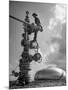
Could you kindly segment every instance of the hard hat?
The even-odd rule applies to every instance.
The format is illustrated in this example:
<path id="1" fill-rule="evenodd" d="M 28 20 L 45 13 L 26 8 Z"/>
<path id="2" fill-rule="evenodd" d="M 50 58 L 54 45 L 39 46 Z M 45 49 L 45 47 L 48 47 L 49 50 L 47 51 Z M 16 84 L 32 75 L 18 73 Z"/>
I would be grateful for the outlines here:
<path id="1" fill-rule="evenodd" d="M 32 16 L 39 16 L 35 13 L 33 13 Z"/>

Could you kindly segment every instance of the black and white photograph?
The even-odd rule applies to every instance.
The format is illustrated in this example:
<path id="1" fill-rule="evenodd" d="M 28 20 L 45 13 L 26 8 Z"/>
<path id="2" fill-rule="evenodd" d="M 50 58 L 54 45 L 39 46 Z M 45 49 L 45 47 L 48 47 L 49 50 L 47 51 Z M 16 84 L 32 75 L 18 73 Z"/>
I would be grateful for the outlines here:
<path id="1" fill-rule="evenodd" d="M 66 67 L 66 22 L 67 17 L 66 14 L 66 4 L 58 3 L 48 3 L 34 2 L 16 1 L 12 1 L 10 0 L 9 3 L 9 89 L 17 89 L 30 88 L 53 87 L 62 86 L 66 86 L 66 72 L 67 74 Z"/>

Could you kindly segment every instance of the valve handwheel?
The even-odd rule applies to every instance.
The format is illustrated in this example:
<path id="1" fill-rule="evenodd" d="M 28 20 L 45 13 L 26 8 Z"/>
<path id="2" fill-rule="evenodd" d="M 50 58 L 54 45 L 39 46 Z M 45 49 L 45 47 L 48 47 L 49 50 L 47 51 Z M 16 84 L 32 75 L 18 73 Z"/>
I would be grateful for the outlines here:
<path id="1" fill-rule="evenodd" d="M 41 54 L 40 53 L 36 53 L 33 57 L 34 60 L 37 61 L 41 59 Z"/>

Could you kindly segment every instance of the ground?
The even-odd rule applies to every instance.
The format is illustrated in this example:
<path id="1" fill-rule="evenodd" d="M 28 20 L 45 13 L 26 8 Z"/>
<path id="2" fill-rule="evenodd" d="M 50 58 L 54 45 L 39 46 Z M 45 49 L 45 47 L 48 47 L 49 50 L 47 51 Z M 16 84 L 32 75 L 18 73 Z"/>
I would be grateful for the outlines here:
<path id="1" fill-rule="evenodd" d="M 46 87 L 59 86 L 66 86 L 66 80 L 36 80 L 38 81 L 34 81 L 26 85 L 22 86 L 15 85 L 15 81 L 14 83 L 13 81 L 8 84 L 12 83 L 11 84 L 9 88 L 12 89 L 27 88 L 33 88 Z"/>

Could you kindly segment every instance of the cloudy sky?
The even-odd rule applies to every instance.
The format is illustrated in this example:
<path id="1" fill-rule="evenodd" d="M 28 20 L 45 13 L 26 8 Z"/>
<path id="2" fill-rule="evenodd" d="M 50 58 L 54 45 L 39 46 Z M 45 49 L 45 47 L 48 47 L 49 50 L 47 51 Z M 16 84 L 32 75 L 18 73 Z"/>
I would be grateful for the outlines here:
<path id="1" fill-rule="evenodd" d="M 65 5 L 60 4 L 40 3 L 35 3 L 25 2 L 27 3 L 23 2 L 12 1 L 10 2 L 9 3 L 9 14 L 16 17 L 22 19 L 20 20 L 24 20 L 25 16 L 25 11 L 29 10 L 29 15 L 31 23 L 35 21 L 34 20 L 32 16 L 32 12 L 33 14 L 34 12 L 38 14 L 38 18 L 39 17 L 44 30 L 43 32 L 39 32 L 38 34 L 38 38 L 37 38 L 41 51 L 45 57 L 46 58 L 47 56 L 48 61 L 46 62 L 58 65 L 58 67 L 59 67 L 65 70 L 66 60 L 66 41 L 65 43 L 66 39 L 66 14 L 65 16 L 66 10 Z M 21 46 L 21 42 L 22 36 L 21 36 L 23 32 L 23 27 L 22 23 L 21 23 L 10 18 L 9 19 L 9 53 L 10 73 L 11 71 L 11 70 L 15 68 L 19 61 L 21 53 L 22 53 L 23 48 Z"/>

